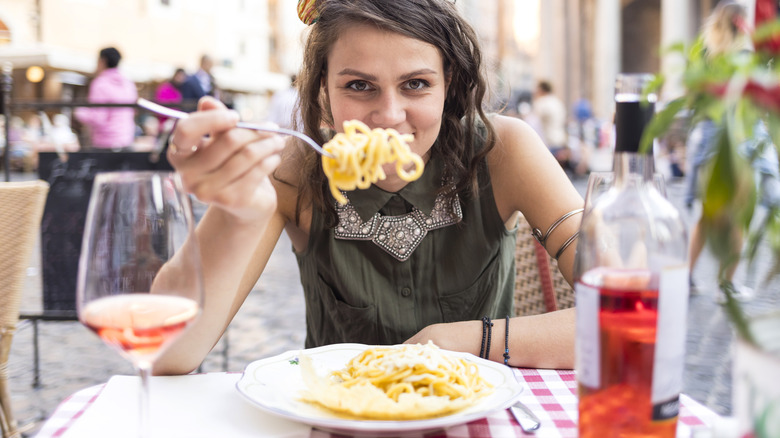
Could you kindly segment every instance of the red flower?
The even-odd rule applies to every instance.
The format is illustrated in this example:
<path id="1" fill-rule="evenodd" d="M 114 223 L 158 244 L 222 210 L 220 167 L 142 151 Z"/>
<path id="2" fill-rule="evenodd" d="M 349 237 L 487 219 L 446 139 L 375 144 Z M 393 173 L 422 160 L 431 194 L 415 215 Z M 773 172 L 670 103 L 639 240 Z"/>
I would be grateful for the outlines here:
<path id="1" fill-rule="evenodd" d="M 756 52 L 765 53 L 771 57 L 780 54 L 780 24 L 772 23 L 770 24 L 766 24 L 757 32 L 753 34 L 753 42 Z"/>
<path id="2" fill-rule="evenodd" d="M 756 0 L 755 9 L 755 27 L 757 28 L 761 24 L 765 22 L 773 20 L 777 14 L 777 7 L 776 0 Z"/>
<path id="3" fill-rule="evenodd" d="M 744 90 L 744 95 L 750 98 L 760 107 L 773 112 L 780 112 L 780 84 L 774 84 L 768 88 L 752 80 L 749 80 Z"/>
<path id="4" fill-rule="evenodd" d="M 709 82 L 711 83 L 706 84 L 704 88 L 705 88 L 706 92 L 716 97 L 721 98 L 725 96 L 728 86 L 728 84 L 723 82 L 719 83 Z"/>

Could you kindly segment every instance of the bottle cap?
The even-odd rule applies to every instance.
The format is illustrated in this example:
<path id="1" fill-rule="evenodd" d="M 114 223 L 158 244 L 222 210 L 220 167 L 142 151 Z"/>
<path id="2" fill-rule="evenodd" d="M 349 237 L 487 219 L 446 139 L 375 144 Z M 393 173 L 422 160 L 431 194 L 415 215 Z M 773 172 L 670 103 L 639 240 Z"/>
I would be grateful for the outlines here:
<path id="1" fill-rule="evenodd" d="M 615 85 L 615 100 L 616 104 L 615 117 L 616 137 L 615 152 L 639 152 L 640 143 L 645 128 L 654 114 L 656 97 L 655 93 L 644 94 L 645 88 L 653 78 L 652 74 L 642 73 L 618 74 Z"/>

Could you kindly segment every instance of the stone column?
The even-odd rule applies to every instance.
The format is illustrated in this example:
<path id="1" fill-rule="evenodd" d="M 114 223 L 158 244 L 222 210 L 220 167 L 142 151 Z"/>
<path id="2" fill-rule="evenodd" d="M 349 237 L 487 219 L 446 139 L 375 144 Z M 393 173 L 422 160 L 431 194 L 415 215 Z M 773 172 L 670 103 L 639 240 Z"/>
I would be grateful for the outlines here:
<path id="1" fill-rule="evenodd" d="M 661 49 L 664 50 L 673 44 L 681 42 L 686 43 L 690 42 L 695 32 L 691 27 L 691 2 L 675 0 L 662 0 L 661 9 Z M 684 56 L 679 53 L 665 53 L 661 59 L 661 71 L 666 77 L 666 81 L 659 97 L 660 102 L 667 102 L 681 96 L 683 92 L 681 71 L 685 64 Z"/>
<path id="2" fill-rule="evenodd" d="M 594 59 L 599 60 L 594 63 L 593 88 L 593 107 L 595 116 L 604 120 L 611 120 L 614 112 L 614 81 L 620 67 L 620 32 L 621 28 L 620 19 L 620 0 L 597 0 L 596 7 L 594 29 Z"/>

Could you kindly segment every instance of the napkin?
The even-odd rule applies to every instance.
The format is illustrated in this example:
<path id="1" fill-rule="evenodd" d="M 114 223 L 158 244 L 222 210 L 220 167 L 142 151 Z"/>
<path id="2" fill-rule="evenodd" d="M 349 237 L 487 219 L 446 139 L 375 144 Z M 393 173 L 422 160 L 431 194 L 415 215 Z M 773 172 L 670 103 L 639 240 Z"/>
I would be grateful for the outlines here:
<path id="1" fill-rule="evenodd" d="M 242 375 L 218 373 L 195 375 L 150 378 L 150 421 L 152 438 L 245 437 L 309 437 L 311 430 L 309 426 L 266 413 L 243 398 L 234 385 Z M 63 438 L 95 438 L 99 437 L 138 438 L 140 383 L 140 378 L 132 376 L 113 376 L 99 395 L 67 431 Z"/>

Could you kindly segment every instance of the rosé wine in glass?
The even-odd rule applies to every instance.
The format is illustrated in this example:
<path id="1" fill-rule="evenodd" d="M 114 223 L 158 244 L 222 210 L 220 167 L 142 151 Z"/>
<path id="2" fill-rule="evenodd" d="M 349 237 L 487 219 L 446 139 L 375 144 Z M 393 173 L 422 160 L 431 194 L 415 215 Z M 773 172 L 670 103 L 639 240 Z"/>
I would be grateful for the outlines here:
<path id="1" fill-rule="evenodd" d="M 80 258 L 77 285 L 77 307 L 80 321 L 135 366 L 141 378 L 139 437 L 150 436 L 148 403 L 149 391 L 149 377 L 155 360 L 200 314 L 203 296 L 203 285 L 200 252 L 195 236 L 191 205 L 177 174 L 170 172 L 128 172 L 99 173 L 95 178 L 87 214 Z"/>

